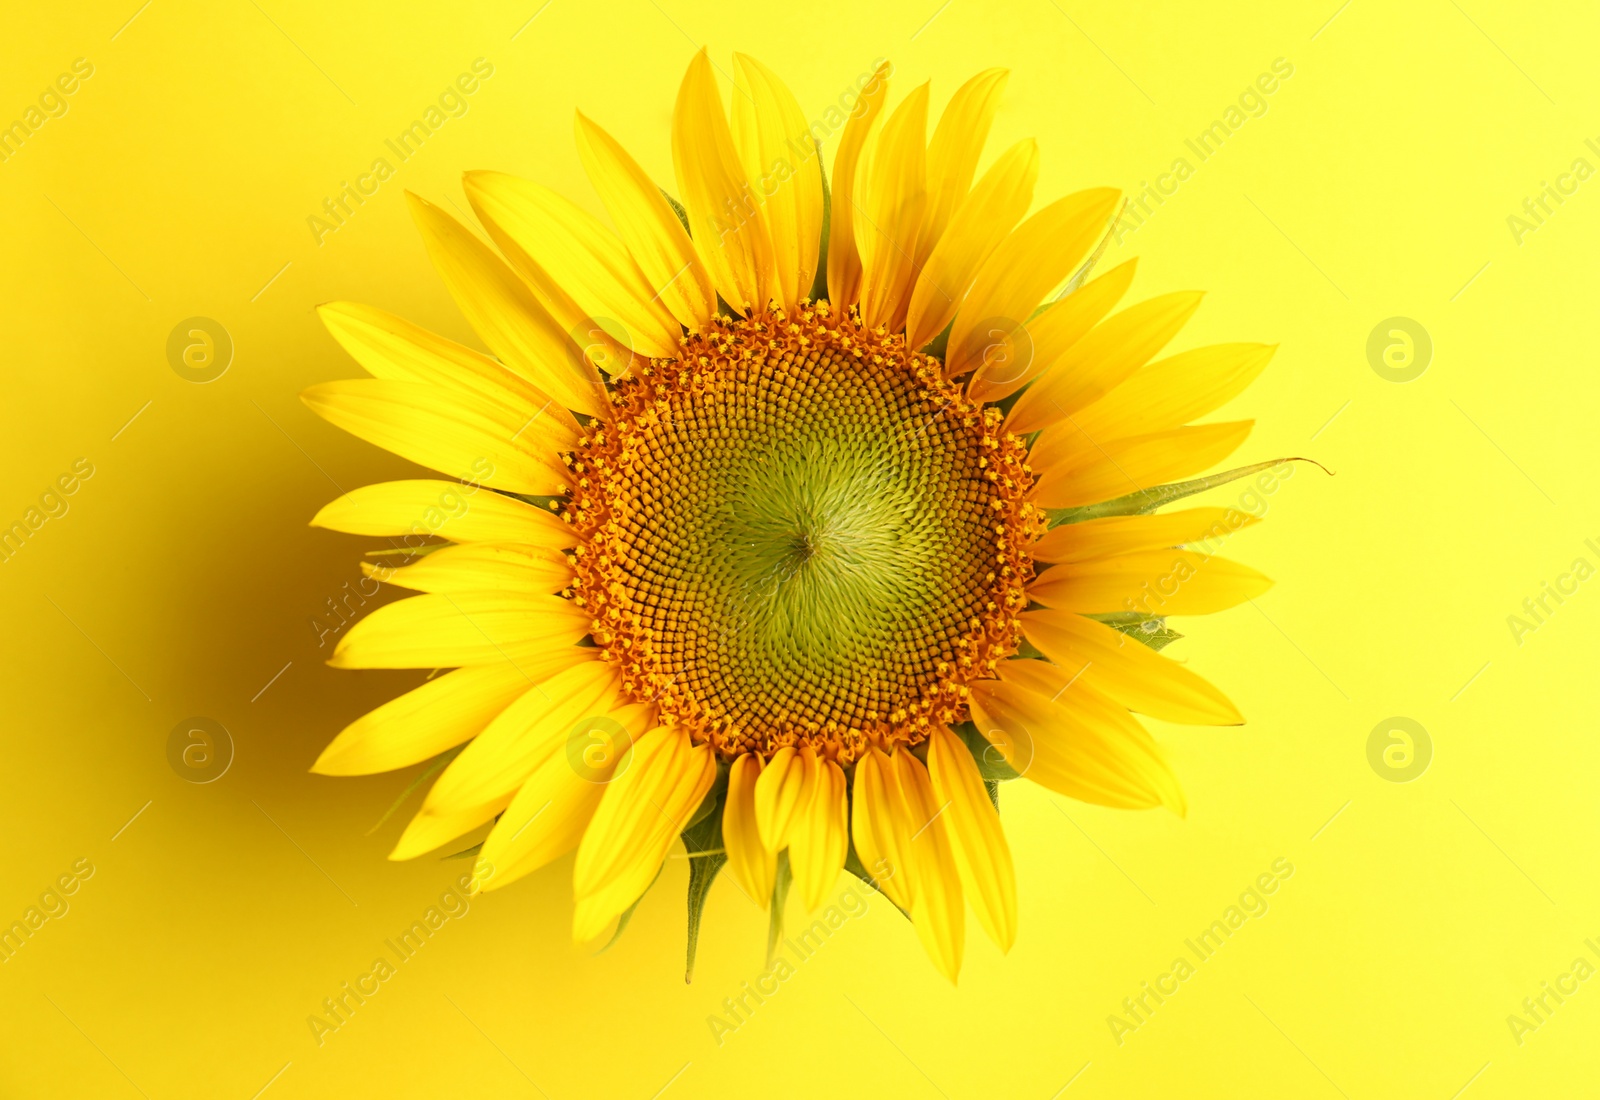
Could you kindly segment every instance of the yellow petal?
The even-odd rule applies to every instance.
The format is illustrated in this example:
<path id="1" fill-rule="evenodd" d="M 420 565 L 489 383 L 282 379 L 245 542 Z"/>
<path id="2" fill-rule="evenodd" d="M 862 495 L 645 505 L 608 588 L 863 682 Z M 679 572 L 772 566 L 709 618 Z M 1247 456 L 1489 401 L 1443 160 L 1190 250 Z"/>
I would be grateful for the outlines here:
<path id="1" fill-rule="evenodd" d="M 318 315 L 339 344 L 373 377 L 463 389 L 494 404 L 541 412 L 575 435 L 579 428 L 571 413 L 531 383 L 485 355 L 433 333 L 385 311 L 356 303 L 336 302 L 318 306 Z"/>
<path id="2" fill-rule="evenodd" d="M 365 561 L 360 564 L 365 574 L 385 583 L 427 593 L 449 593 L 507 591 L 522 594 L 555 594 L 572 582 L 573 574 L 570 559 L 559 551 L 524 544 L 503 542 L 447 546 L 422 557 L 414 564 L 397 568 Z"/>
<path id="3" fill-rule="evenodd" d="M 491 830 L 477 856 L 473 872 L 486 891 L 502 888 L 536 871 L 575 848 L 588 825 L 605 787 L 586 781 L 575 774 L 561 755 L 547 758 L 524 783 Z"/>
<path id="4" fill-rule="evenodd" d="M 845 125 L 835 157 L 832 176 L 832 200 L 827 255 L 827 290 L 830 303 L 838 309 L 855 303 L 861 294 L 862 262 L 858 251 L 854 197 L 857 192 L 857 169 L 860 156 L 886 98 L 891 65 L 885 61 L 862 89 Z"/>
<path id="5" fill-rule="evenodd" d="M 774 290 L 768 274 L 774 269 L 772 245 L 764 220 L 734 146 L 714 73 L 704 48 L 693 57 L 679 90 L 672 122 L 672 150 L 677 177 L 695 248 L 711 275 L 717 290 L 732 309 L 745 314 L 766 308 Z"/>
<path id="6" fill-rule="evenodd" d="M 1277 345 L 1247 344 L 1223 344 L 1192 349 L 1150 364 L 1137 372 L 1098 401 L 1072 417 L 1082 432 L 1095 437 L 1107 438 L 1180 426 L 1222 406 L 1251 384 L 1272 358 Z"/>
<path id="7" fill-rule="evenodd" d="M 406 539 L 404 544 L 413 548 L 432 535 L 460 543 L 487 541 L 516 541 L 557 550 L 575 545 L 578 540 L 573 528 L 549 511 L 499 493 L 478 489 L 477 485 L 432 479 L 415 479 L 380 483 L 352 490 L 319 510 L 310 525 L 352 534 Z"/>
<path id="8" fill-rule="evenodd" d="M 1170 615 L 1208 614 L 1226 609 L 1264 593 L 1273 582 L 1255 570 L 1227 559 L 1181 550 L 1155 550 L 1051 567 L 1028 586 L 1028 597 L 1048 607 L 1087 614 L 1132 612 L 1159 616 Z"/>
<path id="9" fill-rule="evenodd" d="M 969 394 L 976 400 L 994 402 L 1002 399 L 1054 367 L 1059 359 L 1100 322 L 1126 293 L 1136 269 L 1137 259 L 1131 259 L 1087 283 L 1049 306 L 1020 329 L 1004 333 L 1010 342 L 1002 347 L 1003 356 L 988 356 L 985 365 L 976 370 L 969 386 Z"/>
<path id="10" fill-rule="evenodd" d="M 570 337 L 569 327 L 562 327 L 536 299 L 527 285 L 488 247 L 446 212 L 408 191 L 412 211 L 434 265 L 464 316 L 502 363 L 568 409 L 603 418 L 609 415 L 609 405 L 598 373 Z"/>
<path id="11" fill-rule="evenodd" d="M 1242 725 L 1243 717 L 1222 692 L 1191 670 L 1119 630 L 1072 613 L 1051 609 L 1024 612 L 1020 617 L 1027 639 L 1054 664 L 1070 676 L 1081 675 L 1082 682 L 1131 710 L 1167 721 L 1206 725 Z"/>
<path id="12" fill-rule="evenodd" d="M 915 269 L 920 272 L 945 230 L 957 207 L 967 195 L 1009 75 L 1008 70 L 996 68 L 979 73 L 958 89 L 945 108 L 927 150 L 928 204 L 917 247 Z"/>
<path id="13" fill-rule="evenodd" d="M 1012 859 L 996 809 L 966 745 L 946 727 L 940 725 L 933 728 L 928 741 L 928 767 L 936 800 L 946 808 L 942 820 L 949 836 L 964 892 L 986 933 L 1003 952 L 1008 952 L 1015 940 L 1017 917 L 1016 885 Z"/>
<path id="14" fill-rule="evenodd" d="M 734 56 L 741 92 L 733 97 L 733 131 L 747 175 L 765 217 L 771 239 L 777 294 L 786 309 L 792 312 L 811 290 L 817 267 L 823 212 L 823 193 L 817 148 L 806 117 L 792 93 L 776 74 L 753 58 L 737 52 Z"/>
<path id="15" fill-rule="evenodd" d="M 995 163 L 957 208 L 947 227 L 919 271 L 907 314 L 908 347 L 921 348 L 933 340 L 952 320 L 982 266 L 1023 217 L 1031 203 L 1039 166 L 1038 145 L 1032 138 L 1013 145 Z"/>
<path id="16" fill-rule="evenodd" d="M 1161 514 L 1107 517 L 1057 526 L 1028 549 L 1035 561 L 1067 562 L 1114 556 L 1133 551 L 1175 547 L 1203 542 L 1210 551 L 1234 533 L 1259 521 L 1255 517 L 1231 508 L 1203 507 Z"/>
<path id="17" fill-rule="evenodd" d="M 988 331 L 998 320 L 1022 325 L 1052 288 L 1066 280 L 1101 233 L 1115 209 L 1119 193 L 1113 189 L 1101 188 L 1077 192 L 1050 204 L 1023 222 L 997 247 L 979 271 L 955 319 L 947 349 L 946 375 L 954 378 L 980 366 L 989 340 Z"/>
<path id="18" fill-rule="evenodd" d="M 654 357 L 676 357 L 682 330 L 621 240 L 600 222 L 566 198 L 535 182 L 496 172 L 478 171 L 466 173 L 462 184 L 475 212 L 516 267 L 513 250 L 505 246 L 506 238 L 537 267 L 533 279 L 527 269 L 518 267 L 538 294 L 543 278 L 570 295 L 583 312 L 639 355 Z"/>
<path id="19" fill-rule="evenodd" d="M 846 782 L 842 770 L 831 760 L 817 758 L 809 747 L 800 751 L 807 789 L 801 794 L 801 805 L 789 835 L 789 853 L 801 899 L 809 912 L 822 907 L 844 864 L 848 843 Z"/>
<path id="20" fill-rule="evenodd" d="M 972 717 L 979 730 L 1003 752 L 1009 764 L 1026 778 L 1055 791 L 1086 802 L 1121 808 L 1149 808 L 1165 804 L 1181 816 L 1187 810 L 1182 792 L 1162 750 L 1131 714 L 1045 661 L 1013 660 L 999 663 L 1001 679 L 974 682 L 971 686 Z"/>
<path id="21" fill-rule="evenodd" d="M 414 815 L 387 858 L 397 861 L 410 860 L 434 850 L 461 837 L 491 820 L 504 809 L 511 798 L 509 792 L 497 799 L 482 805 L 453 808 L 447 812 Z"/>
<path id="22" fill-rule="evenodd" d="M 858 856 L 879 890 L 904 911 L 910 909 L 914 892 L 911 875 L 910 840 L 896 768 L 880 750 L 870 747 L 856 762 L 851 815 L 851 832 Z"/>
<path id="23" fill-rule="evenodd" d="M 569 664 L 555 673 L 531 671 L 533 684 L 485 728 L 445 769 L 428 794 L 421 812 L 444 814 L 460 807 L 485 804 L 515 791 L 545 760 L 558 756 L 567 758 L 569 768 L 579 766 L 567 754 L 587 744 L 585 720 L 609 715 L 618 709 L 616 667 L 598 659 Z"/>
<path id="24" fill-rule="evenodd" d="M 607 133 L 579 112 L 576 122 L 578 151 L 588 175 L 617 228 L 618 233 L 651 286 L 660 288 L 660 299 L 681 325 L 692 331 L 703 329 L 716 310 L 715 294 L 710 275 L 699 258 L 689 236 L 658 187 L 628 153 Z"/>
<path id="25" fill-rule="evenodd" d="M 322 752 L 310 770 L 323 775 L 367 775 L 406 767 L 433 757 L 475 736 L 501 711 L 528 688 L 528 680 L 513 664 L 507 663 L 464 668 L 439 676 L 363 715 L 344 728 Z"/>
<path id="26" fill-rule="evenodd" d="M 717 771 L 710 744 L 693 745 L 687 733 L 677 728 L 657 728 L 636 741 L 630 766 L 609 784 L 579 845 L 574 868 L 574 892 L 578 902 L 574 918 L 574 939 L 581 942 L 593 938 L 647 889 L 674 842 L 710 788 Z"/>
<path id="27" fill-rule="evenodd" d="M 772 897 L 776 871 L 776 854 L 762 843 L 756 819 L 755 786 L 762 769 L 762 758 L 752 753 L 746 753 L 735 758 L 730 768 L 722 822 L 722 831 L 729 870 L 744 893 L 760 908 L 767 909 Z"/>
<path id="28" fill-rule="evenodd" d="M 555 596 L 484 593 L 440 594 L 415 596 L 382 606 L 355 624 L 341 640 L 328 664 L 336 668 L 447 668 L 512 661 L 524 665 L 552 650 L 573 645 L 591 629 L 592 620 L 582 608 Z"/>
<path id="29" fill-rule="evenodd" d="M 577 846 L 619 762 L 625 760 L 635 738 L 654 725 L 654 709 L 631 704 L 607 716 L 608 740 L 599 756 L 587 751 L 576 764 L 568 751 L 557 751 L 546 757 L 527 778 L 486 839 L 477 859 L 474 873 L 486 890 L 498 889 L 545 866 Z"/>
<path id="30" fill-rule="evenodd" d="M 796 814 L 802 805 L 802 797 L 807 791 L 805 768 L 794 747 L 785 746 L 779 749 L 767 763 L 755 784 L 755 800 L 758 831 L 764 845 L 775 853 L 788 846 Z"/>
<path id="31" fill-rule="evenodd" d="M 1018 433 L 1029 433 L 1068 417 L 1113 390 L 1166 346 L 1193 314 L 1204 296 L 1199 292 L 1177 292 L 1144 301 L 1115 314 L 1070 347 L 1017 401 L 1007 419 L 1007 430 Z"/>
<path id="32" fill-rule="evenodd" d="M 356 436 L 410 460 L 464 480 L 472 478 L 489 487 L 535 495 L 559 493 L 568 483 L 568 473 L 558 454 L 573 447 L 577 436 L 536 408 L 497 405 L 477 395 L 419 383 L 373 379 L 349 379 L 313 385 L 301 393 L 301 400 L 321 417 Z"/>
<path id="33" fill-rule="evenodd" d="M 910 845 L 916 885 L 910 916 L 929 957 L 951 982 L 955 984 L 961 967 L 964 945 L 964 906 L 960 876 L 942 816 L 947 807 L 936 798 L 925 766 L 906 750 L 892 755 L 896 767 L 911 833 Z"/>
<path id="34" fill-rule="evenodd" d="M 909 301 L 916 248 L 927 198 L 925 143 L 928 87 L 925 83 L 913 91 L 887 119 L 856 195 L 858 222 L 855 233 L 863 270 L 860 302 L 862 321 L 869 329 L 884 325 L 892 332 L 902 327 Z"/>
<path id="35" fill-rule="evenodd" d="M 1250 434 L 1254 420 L 1189 426 L 1124 439 L 1095 441 L 1074 439 L 1069 442 L 1089 444 L 1084 450 L 1066 451 L 1057 440 L 1075 430 L 1070 422 L 1040 437 L 1035 446 L 1036 501 L 1047 508 L 1067 508 L 1105 501 L 1192 476 L 1220 462 L 1239 447 Z"/>

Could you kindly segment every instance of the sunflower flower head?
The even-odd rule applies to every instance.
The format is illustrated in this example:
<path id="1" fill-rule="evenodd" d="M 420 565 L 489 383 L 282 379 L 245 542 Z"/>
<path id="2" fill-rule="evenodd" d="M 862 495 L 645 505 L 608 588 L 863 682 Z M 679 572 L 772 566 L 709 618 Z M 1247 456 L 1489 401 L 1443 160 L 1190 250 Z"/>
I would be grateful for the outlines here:
<path id="1" fill-rule="evenodd" d="M 1243 443 L 1252 422 L 1189 424 L 1241 392 L 1267 364 L 1272 347 L 1229 343 L 1157 358 L 1198 306 L 1199 294 L 1172 293 L 1116 310 L 1134 277 L 1133 261 L 1089 278 L 1118 210 L 1115 190 L 1089 189 L 1033 208 L 1039 149 L 1025 139 L 976 171 L 1007 77 L 990 69 L 959 88 L 929 136 L 926 84 L 887 111 L 889 66 L 866 80 L 825 171 L 819 129 L 774 72 L 738 54 L 731 119 L 703 50 L 685 74 L 671 123 L 676 200 L 594 121 L 577 116 L 577 150 L 611 224 L 536 183 L 490 172 L 468 173 L 464 187 L 491 244 L 416 195 L 410 203 L 434 264 L 488 355 L 369 307 L 335 302 L 320 311 L 333 336 L 374 377 L 312 386 L 303 399 L 333 424 L 449 477 L 369 485 L 325 506 L 313 524 L 390 541 L 363 569 L 415 595 L 377 609 L 345 634 L 330 663 L 338 667 L 449 670 L 348 725 L 314 765 L 324 775 L 370 774 L 438 758 L 436 779 L 392 856 L 413 858 L 493 822 L 476 856 L 479 883 L 498 889 L 574 850 L 575 939 L 590 942 L 626 920 L 680 839 L 690 857 L 690 967 L 706 889 L 723 869 L 780 929 L 791 889 L 808 910 L 823 907 L 844 869 L 875 886 L 907 915 L 938 968 L 953 980 L 961 967 L 966 909 L 1004 951 L 1016 937 L 1015 876 L 998 813 L 997 782 L 1024 776 L 1059 794 L 1114 807 L 1186 807 L 1163 751 L 1134 715 L 1209 725 L 1243 721 L 1219 690 L 1158 651 L 1174 637 L 1165 617 L 1218 611 L 1264 591 L 1266 578 L 1213 552 L 1252 517 L 1217 507 L 1156 514 L 1156 508 L 1274 463 L 1196 478 Z"/>

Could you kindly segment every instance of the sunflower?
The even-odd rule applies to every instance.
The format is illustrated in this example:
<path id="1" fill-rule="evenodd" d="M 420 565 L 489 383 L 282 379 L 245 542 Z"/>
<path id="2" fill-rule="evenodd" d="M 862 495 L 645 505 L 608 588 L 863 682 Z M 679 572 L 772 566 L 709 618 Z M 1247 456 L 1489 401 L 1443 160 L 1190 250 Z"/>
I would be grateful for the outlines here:
<path id="1" fill-rule="evenodd" d="M 317 384 L 302 396 L 316 413 L 367 441 L 449 476 L 358 488 L 320 510 L 313 525 L 390 541 L 362 564 L 368 575 L 417 594 L 371 612 L 338 642 L 333 667 L 435 670 L 427 681 L 344 728 L 313 766 L 322 775 L 372 774 L 436 758 L 435 781 L 391 856 L 412 859 L 494 822 L 476 854 L 478 883 L 496 890 L 574 850 L 574 938 L 586 943 L 626 920 L 681 837 L 690 858 L 690 960 L 706 888 L 723 867 L 779 928 L 791 887 L 809 911 L 825 906 L 843 869 L 872 884 L 908 916 L 935 965 L 953 981 L 962 963 L 965 908 L 1003 951 L 1016 935 L 1015 874 L 998 813 L 998 780 L 1025 777 L 1055 792 L 1105 806 L 1186 808 L 1164 752 L 1134 715 L 1220 726 L 1243 721 L 1219 690 L 1158 650 L 1174 637 L 1164 617 L 1220 611 L 1264 591 L 1266 578 L 1213 552 L 1252 517 L 1220 507 L 1156 514 L 1157 507 L 1272 463 L 1195 479 L 1245 440 L 1251 421 L 1189 425 L 1242 391 L 1274 351 L 1255 343 L 1202 347 L 1152 362 L 1196 310 L 1199 293 L 1169 293 L 1113 312 L 1132 282 L 1134 261 L 1088 278 L 1118 213 L 1118 192 L 1092 188 L 1030 210 L 1039 162 L 1035 141 L 1022 140 L 976 173 L 1008 74 L 990 69 L 958 89 L 928 139 L 926 84 L 884 116 L 891 67 L 877 68 L 848 105 L 812 122 L 772 70 L 740 55 L 730 121 L 705 51 L 691 61 L 672 114 L 674 199 L 603 129 L 579 113 L 576 147 L 611 225 L 536 183 L 492 172 L 467 173 L 464 190 L 493 247 L 436 206 L 408 196 L 434 266 L 489 355 L 370 307 L 336 302 L 319 310 L 334 339 L 374 378 Z M 819 152 L 840 128 L 830 174 Z"/>

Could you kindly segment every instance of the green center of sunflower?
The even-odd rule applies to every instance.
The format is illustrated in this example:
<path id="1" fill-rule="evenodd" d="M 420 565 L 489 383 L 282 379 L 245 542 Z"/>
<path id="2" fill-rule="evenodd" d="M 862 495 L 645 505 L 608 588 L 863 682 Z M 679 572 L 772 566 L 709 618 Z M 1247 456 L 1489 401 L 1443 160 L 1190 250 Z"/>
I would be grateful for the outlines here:
<path id="1" fill-rule="evenodd" d="M 680 360 L 661 361 L 617 386 L 618 414 L 610 426 L 591 432 L 573 458 L 576 484 L 565 512 L 587 537 L 577 553 L 574 596 L 594 613 L 594 639 L 622 666 L 625 689 L 731 754 L 805 742 L 846 763 L 866 745 L 921 741 L 929 722 L 964 718 L 963 684 L 992 661 L 1014 652 L 1036 510 L 1020 500 L 1029 483 L 1021 443 L 999 432 L 998 415 L 968 401 L 940 377 L 938 361 L 905 352 L 902 337 L 872 334 L 819 308 L 791 321 L 778 315 L 723 323 L 687 339 Z"/>

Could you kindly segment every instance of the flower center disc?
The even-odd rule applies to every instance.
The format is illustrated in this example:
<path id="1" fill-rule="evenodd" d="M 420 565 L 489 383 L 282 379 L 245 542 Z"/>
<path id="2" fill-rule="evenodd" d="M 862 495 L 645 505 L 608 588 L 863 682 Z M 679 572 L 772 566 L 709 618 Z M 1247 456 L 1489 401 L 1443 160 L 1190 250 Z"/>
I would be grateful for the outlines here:
<path id="1" fill-rule="evenodd" d="M 577 553 L 574 593 L 595 616 L 595 639 L 622 668 L 625 689 L 729 755 L 804 742 L 847 764 L 865 745 L 920 742 L 931 718 L 952 723 L 965 717 L 963 683 L 1015 649 L 1037 510 L 1020 500 L 1029 485 L 1023 446 L 941 376 L 938 360 L 905 352 L 903 337 L 872 334 L 818 306 L 793 320 L 777 315 L 727 322 L 685 339 L 681 359 L 657 362 L 616 388 L 621 408 L 612 427 L 591 432 L 572 459 L 576 483 L 566 513 L 588 537 Z"/>

